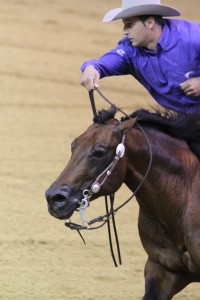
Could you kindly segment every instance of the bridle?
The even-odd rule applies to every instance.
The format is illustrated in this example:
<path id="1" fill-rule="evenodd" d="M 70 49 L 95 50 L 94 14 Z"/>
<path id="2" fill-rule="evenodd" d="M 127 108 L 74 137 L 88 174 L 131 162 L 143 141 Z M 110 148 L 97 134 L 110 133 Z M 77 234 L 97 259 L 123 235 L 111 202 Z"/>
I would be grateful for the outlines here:
<path id="1" fill-rule="evenodd" d="M 148 175 L 152 164 L 152 151 L 149 139 L 144 130 L 136 121 L 136 124 L 143 133 L 148 144 L 150 155 L 149 163 L 145 174 L 142 180 L 136 189 L 128 199 L 116 208 L 114 208 L 114 194 L 109 195 L 110 201 L 110 210 L 108 204 L 108 196 L 105 196 L 105 202 L 106 214 L 98 217 L 91 220 L 87 220 L 84 215 L 86 208 L 89 206 L 92 195 L 97 193 L 100 191 L 101 187 L 107 179 L 112 173 L 115 167 L 119 161 L 123 156 L 125 151 L 125 134 L 123 134 L 121 141 L 116 148 L 116 153 L 113 159 L 109 165 L 98 175 L 89 188 L 83 191 L 83 197 L 80 202 L 80 206 L 79 211 L 82 225 L 74 223 L 72 223 L 70 219 L 65 221 L 65 226 L 73 230 L 77 230 L 77 231 L 85 244 L 85 240 L 79 230 L 92 230 L 97 229 L 103 226 L 107 223 L 110 248 L 111 253 L 112 257 L 115 267 L 118 267 L 116 260 L 113 248 L 110 221 L 112 219 L 113 228 L 116 244 L 118 256 L 118 260 L 120 265 L 122 264 L 119 242 L 115 219 L 115 215 L 117 211 L 127 204 L 136 194 L 142 186 Z M 100 88 L 94 88 L 104 100 L 117 110 L 124 114 L 124 115 L 130 119 L 132 118 L 105 97 L 99 89 Z M 97 115 L 94 98 L 93 90 L 89 92 L 89 96 L 94 117 Z M 93 227 L 90 226 L 98 222 L 102 223 L 100 225 Z"/>

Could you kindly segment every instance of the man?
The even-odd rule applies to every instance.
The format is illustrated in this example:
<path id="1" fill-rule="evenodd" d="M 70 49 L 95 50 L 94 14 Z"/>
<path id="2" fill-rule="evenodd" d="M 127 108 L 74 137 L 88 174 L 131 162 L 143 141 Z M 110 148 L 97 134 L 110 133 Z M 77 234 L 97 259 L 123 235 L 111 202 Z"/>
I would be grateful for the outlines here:
<path id="1" fill-rule="evenodd" d="M 162 18 L 181 15 L 177 10 L 169 6 L 161 5 L 159 0 L 122 0 L 122 7 L 111 10 L 103 17 L 103 22 L 108 22 L 114 20 L 122 19 L 124 26 L 123 30 L 124 38 L 120 40 L 117 46 L 96 60 L 90 60 L 84 63 L 81 67 L 82 73 L 81 84 L 86 87 L 89 91 L 99 86 L 99 79 L 109 76 L 130 74 L 136 78 L 148 91 L 157 102 L 164 107 L 180 111 L 191 112 L 197 110 L 200 104 L 200 23 L 191 22 L 183 20 L 167 18 Z"/>

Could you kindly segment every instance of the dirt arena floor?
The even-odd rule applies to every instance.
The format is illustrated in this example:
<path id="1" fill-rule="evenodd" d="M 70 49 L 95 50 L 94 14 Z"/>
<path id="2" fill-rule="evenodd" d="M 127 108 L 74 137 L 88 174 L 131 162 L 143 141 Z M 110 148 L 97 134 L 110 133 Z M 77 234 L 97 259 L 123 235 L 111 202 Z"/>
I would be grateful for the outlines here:
<path id="1" fill-rule="evenodd" d="M 122 251 L 123 264 L 119 269 L 113 266 L 109 250 L 106 229 L 83 233 L 88 245 L 84 246 L 77 233 L 65 228 L 64 223 L 53 218 L 48 214 L 44 194 L 46 189 L 64 167 L 70 156 L 70 142 L 91 124 L 92 116 L 87 92 L 80 84 L 80 66 L 84 60 L 97 57 L 105 51 L 113 47 L 121 36 L 122 26 L 120 21 L 107 24 L 100 23 L 102 17 L 108 10 L 120 5 L 120 0 L 0 0 L 0 157 L 1 162 L 0 181 L 1 200 L 0 221 L 1 225 L 0 242 L 0 260 L 1 264 L 0 281 L 0 300 L 101 300 L 140 300 L 144 291 L 143 271 L 146 255 L 140 243 L 137 229 L 138 207 L 135 200 L 117 214 L 117 220 Z M 119 77 L 101 80 L 101 88 L 107 97 L 129 112 L 139 107 L 147 107 L 154 103 L 144 90 L 130 77 Z M 166 1 L 162 0 L 165 4 L 175 6 L 182 11 L 182 18 L 199 21 L 200 0 Z M 200 299 L 199 284 L 192 284 L 174 298 L 178 300 Z M 89 216 L 94 217 L 104 212 L 103 199 L 100 199 L 90 207 Z M 117 203 L 126 199 L 131 193 L 123 186 L 117 194 Z M 108 106 L 97 96 L 98 109 Z"/>

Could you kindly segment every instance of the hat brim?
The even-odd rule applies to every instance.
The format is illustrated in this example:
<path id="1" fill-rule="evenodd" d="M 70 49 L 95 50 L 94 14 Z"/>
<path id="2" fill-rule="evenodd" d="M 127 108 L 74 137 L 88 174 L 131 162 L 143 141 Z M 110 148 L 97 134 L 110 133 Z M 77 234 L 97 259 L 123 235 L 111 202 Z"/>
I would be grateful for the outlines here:
<path id="1" fill-rule="evenodd" d="M 141 5 L 125 9 L 119 8 L 114 9 L 108 12 L 104 17 L 102 21 L 105 22 L 109 22 L 115 20 L 131 17 L 143 15 L 159 15 L 165 17 L 180 16 L 180 12 L 175 9 L 168 6 L 157 4 L 150 4 L 146 5 Z"/>

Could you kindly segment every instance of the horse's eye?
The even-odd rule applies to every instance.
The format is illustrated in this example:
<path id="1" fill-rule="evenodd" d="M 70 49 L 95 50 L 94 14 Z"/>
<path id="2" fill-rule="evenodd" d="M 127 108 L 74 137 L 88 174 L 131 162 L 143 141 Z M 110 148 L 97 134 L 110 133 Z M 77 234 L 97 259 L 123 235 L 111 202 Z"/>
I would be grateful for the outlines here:
<path id="1" fill-rule="evenodd" d="M 105 152 L 106 151 L 102 149 L 100 150 L 99 148 L 98 150 L 94 150 L 92 154 L 93 157 L 100 158 L 104 156 Z"/>

